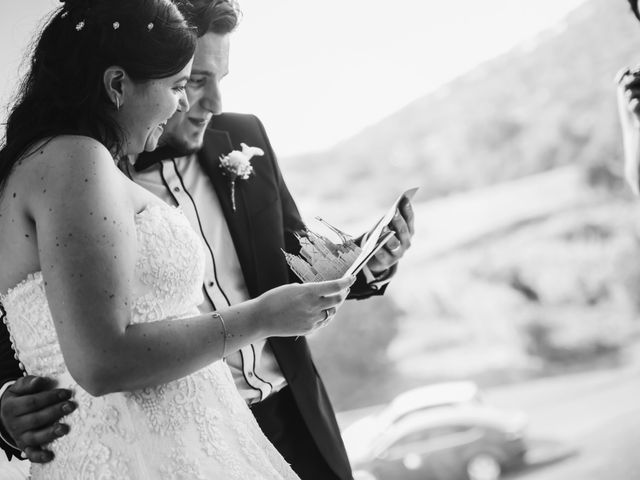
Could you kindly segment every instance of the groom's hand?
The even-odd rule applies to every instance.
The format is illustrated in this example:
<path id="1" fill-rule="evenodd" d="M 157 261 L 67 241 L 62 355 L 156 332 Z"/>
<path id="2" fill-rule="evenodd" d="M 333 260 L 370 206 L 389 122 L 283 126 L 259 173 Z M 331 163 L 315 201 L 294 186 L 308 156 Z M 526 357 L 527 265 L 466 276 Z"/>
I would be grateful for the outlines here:
<path id="1" fill-rule="evenodd" d="M 76 404 L 70 400 L 72 395 L 69 390 L 56 388 L 53 380 L 43 377 L 27 376 L 19 379 L 7 389 L 0 400 L 0 420 L 18 448 L 23 451 L 31 462 L 40 463 L 46 463 L 52 460 L 54 456 L 52 452 L 42 447 L 59 437 L 66 435 L 69 431 L 69 426 L 58 421 L 76 409 Z"/>
<path id="2" fill-rule="evenodd" d="M 414 216 L 410 200 L 405 197 L 401 201 L 398 209 L 388 226 L 395 234 L 376 254 L 366 265 L 374 275 L 378 275 L 395 265 L 400 259 L 411 245 L 411 241 L 414 234 Z"/>

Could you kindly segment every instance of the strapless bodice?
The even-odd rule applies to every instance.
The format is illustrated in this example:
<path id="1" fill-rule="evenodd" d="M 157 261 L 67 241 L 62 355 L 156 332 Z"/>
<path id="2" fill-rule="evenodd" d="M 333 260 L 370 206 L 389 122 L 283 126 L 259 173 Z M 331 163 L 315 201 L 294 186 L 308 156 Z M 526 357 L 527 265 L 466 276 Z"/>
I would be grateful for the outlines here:
<path id="1" fill-rule="evenodd" d="M 42 274 L 37 271 L 0 297 L 6 311 L 6 322 L 13 346 L 27 373 L 54 377 L 61 386 L 72 389 L 79 408 L 64 420 L 71 426 L 70 434 L 55 441 L 49 446 L 57 456 L 50 464 L 32 464 L 32 479 L 63 480 L 81 479 L 184 480 L 223 478 L 228 480 L 261 479 L 298 479 L 262 433 L 238 392 L 225 362 L 217 362 L 188 376 L 169 383 L 132 392 L 114 393 L 98 397 L 91 396 L 74 381 L 65 364 L 52 319 Z M 153 203 L 135 216 L 137 251 L 131 309 L 131 324 L 197 315 L 201 301 L 205 260 L 202 242 L 180 210 L 161 203 Z"/>

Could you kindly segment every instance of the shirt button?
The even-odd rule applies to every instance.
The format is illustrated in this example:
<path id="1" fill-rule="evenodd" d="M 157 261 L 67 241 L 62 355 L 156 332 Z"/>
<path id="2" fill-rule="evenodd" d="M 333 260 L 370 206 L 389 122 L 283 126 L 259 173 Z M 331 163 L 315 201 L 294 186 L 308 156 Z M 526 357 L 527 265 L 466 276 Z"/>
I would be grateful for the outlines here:
<path id="1" fill-rule="evenodd" d="M 216 284 L 212 281 L 209 281 L 208 284 L 209 287 L 212 287 Z"/>
<path id="2" fill-rule="evenodd" d="M 19 368 L 24 371 L 25 369 L 24 364 L 21 362 L 19 362 Z"/>
<path id="3" fill-rule="evenodd" d="M 180 192 L 181 188 L 180 190 L 180 187 L 177 186 L 173 188 L 174 192 Z"/>
<path id="4" fill-rule="evenodd" d="M 247 375 L 248 377 L 252 378 L 254 376 L 253 372 L 249 371 Z"/>

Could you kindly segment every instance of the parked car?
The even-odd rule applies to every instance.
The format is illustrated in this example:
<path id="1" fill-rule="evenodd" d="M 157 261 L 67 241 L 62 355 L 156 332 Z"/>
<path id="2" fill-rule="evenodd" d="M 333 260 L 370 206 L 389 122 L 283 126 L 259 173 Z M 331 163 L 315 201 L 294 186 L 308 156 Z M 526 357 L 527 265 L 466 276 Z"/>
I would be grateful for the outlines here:
<path id="1" fill-rule="evenodd" d="M 527 419 L 522 413 L 505 412 L 482 404 L 477 387 L 470 382 L 436 385 L 402 394 L 380 413 L 366 418 L 345 429 L 343 435 L 357 480 L 498 480 L 504 472 L 522 465 L 526 452 L 524 433 Z M 424 395 L 429 387 L 435 396 Z"/>
<path id="2" fill-rule="evenodd" d="M 386 421 L 390 423 L 394 423 L 409 415 L 422 411 L 426 411 L 435 408 L 450 406 L 459 406 L 465 404 L 478 404 L 482 402 L 480 391 L 476 384 L 470 381 L 459 381 L 455 382 L 443 382 L 429 385 L 411 390 L 403 393 L 394 398 L 392 402 L 384 409 L 383 414 Z"/>

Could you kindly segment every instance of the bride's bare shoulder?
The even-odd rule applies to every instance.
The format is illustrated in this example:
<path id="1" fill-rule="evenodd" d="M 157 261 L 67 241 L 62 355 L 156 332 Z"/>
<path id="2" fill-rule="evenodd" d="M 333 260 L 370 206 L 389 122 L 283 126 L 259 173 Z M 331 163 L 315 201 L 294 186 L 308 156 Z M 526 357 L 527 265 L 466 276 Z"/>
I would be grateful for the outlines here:
<path id="1" fill-rule="evenodd" d="M 75 198 L 79 200 L 100 192 L 117 194 L 120 186 L 120 175 L 114 160 L 108 150 L 98 141 L 90 137 L 74 135 L 65 135 L 44 140 L 32 146 L 17 163 L 10 179 L 13 188 L 28 194 L 23 197 L 28 210 L 37 205 L 51 202 L 53 198 Z"/>
<path id="2" fill-rule="evenodd" d="M 97 165 L 104 163 L 115 165 L 112 156 L 103 144 L 90 137 L 78 135 L 62 135 L 40 141 L 30 147 L 18 162 L 18 165 L 28 165 L 33 164 L 33 168 L 42 167 L 55 168 L 81 168 L 85 165 Z"/>
<path id="3" fill-rule="evenodd" d="M 18 161 L 14 172 L 15 180 L 25 187 L 42 182 L 62 185 L 75 182 L 81 177 L 92 176 L 109 176 L 117 174 L 117 168 L 114 160 L 103 144 L 93 138 L 77 135 L 64 135 L 43 140 L 31 146 Z"/>

